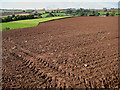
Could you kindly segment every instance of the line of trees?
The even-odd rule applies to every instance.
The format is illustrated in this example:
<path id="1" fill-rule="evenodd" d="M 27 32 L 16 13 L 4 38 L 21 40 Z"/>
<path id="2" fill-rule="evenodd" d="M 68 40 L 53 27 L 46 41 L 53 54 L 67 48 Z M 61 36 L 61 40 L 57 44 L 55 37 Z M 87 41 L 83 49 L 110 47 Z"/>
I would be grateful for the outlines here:
<path id="1" fill-rule="evenodd" d="M 30 19 L 34 19 L 35 18 L 34 15 L 15 15 L 17 16 L 13 15 L 12 16 L 8 16 L 4 18 L 3 17 L 1 21 L 3 22 L 7 22 L 20 20 Z"/>
<path id="2" fill-rule="evenodd" d="M 65 11 L 54 10 L 52 11 L 45 11 L 45 13 L 38 13 L 37 11 L 32 15 L 18 15 L 14 16 L 16 15 L 9 16 L 2 18 L 0 18 L 0 23 L 3 22 L 7 22 L 20 20 L 31 19 L 38 18 L 42 18 L 42 15 L 47 14 L 49 14 L 45 17 L 50 17 L 61 16 L 65 16 L 69 15 L 76 16 L 98 16 L 102 15 L 111 16 L 115 16 L 115 14 L 116 16 L 115 11 L 110 11 L 112 12 L 106 11 L 105 12 L 107 13 L 99 14 L 101 13 L 97 11 L 93 11 L 88 9 L 84 9 L 80 8 L 80 9 L 75 10 L 77 9 L 69 9 Z M 58 14 L 60 13 L 66 13 L 64 14 Z M 119 13 L 118 15 L 120 15 Z"/>
<path id="3" fill-rule="evenodd" d="M 96 11 L 89 10 L 85 9 L 80 9 L 74 10 L 70 9 L 66 11 L 66 14 L 69 14 L 75 16 L 98 16 L 103 15 L 110 16 L 114 16 L 118 14 L 115 14 L 115 11 L 110 12 L 106 10 L 107 11 L 103 11 L 107 13 L 100 14 L 100 12 Z"/>
<path id="4" fill-rule="evenodd" d="M 72 14 L 73 16 L 77 16 L 75 15 L 80 16 L 99 16 L 101 14 L 96 11 L 85 10 L 81 8 L 82 9 L 74 10 L 70 10 L 70 9 L 66 11 L 66 14 Z"/>

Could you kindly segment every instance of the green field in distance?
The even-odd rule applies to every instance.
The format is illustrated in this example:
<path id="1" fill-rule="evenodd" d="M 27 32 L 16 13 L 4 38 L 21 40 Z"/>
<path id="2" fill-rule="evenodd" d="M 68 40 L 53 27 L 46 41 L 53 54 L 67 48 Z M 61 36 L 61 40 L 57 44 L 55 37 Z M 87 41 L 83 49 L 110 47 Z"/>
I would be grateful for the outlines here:
<path id="1" fill-rule="evenodd" d="M 44 22 L 58 19 L 70 17 L 72 16 L 62 16 L 60 17 L 50 17 L 46 18 L 32 19 L 24 20 L 14 21 L 10 22 L 0 23 L 2 26 L 2 27 L 1 31 L 6 30 L 6 28 L 12 29 L 23 28 L 32 27 L 37 26 L 40 22 Z"/>

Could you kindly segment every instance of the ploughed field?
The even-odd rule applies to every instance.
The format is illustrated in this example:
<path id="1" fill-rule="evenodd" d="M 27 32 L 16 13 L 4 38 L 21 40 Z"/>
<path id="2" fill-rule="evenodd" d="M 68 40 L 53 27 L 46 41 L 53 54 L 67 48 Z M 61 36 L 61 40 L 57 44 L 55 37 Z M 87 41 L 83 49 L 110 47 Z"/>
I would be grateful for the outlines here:
<path id="1" fill-rule="evenodd" d="M 3 85 L 2 83 L 3 88 L 47 88 L 47 87 L 51 88 L 55 87 L 58 88 L 60 87 L 65 88 L 63 87 L 70 88 L 68 87 L 75 88 L 118 88 L 119 81 L 118 62 L 118 17 L 77 17 L 73 18 L 70 18 L 58 20 L 42 23 L 36 27 L 32 27 L 28 28 L 12 30 L 3 31 L 3 57 L 2 61 L 3 73 Z"/>

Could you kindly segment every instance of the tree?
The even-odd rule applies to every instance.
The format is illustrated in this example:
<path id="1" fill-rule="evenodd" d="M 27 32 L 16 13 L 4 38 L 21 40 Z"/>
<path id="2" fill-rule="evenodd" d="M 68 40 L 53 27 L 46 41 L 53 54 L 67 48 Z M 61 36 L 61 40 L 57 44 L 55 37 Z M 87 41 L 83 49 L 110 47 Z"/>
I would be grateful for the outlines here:
<path id="1" fill-rule="evenodd" d="M 34 19 L 34 15 L 28 15 L 28 19 Z"/>
<path id="2" fill-rule="evenodd" d="M 105 9 L 104 12 L 107 12 L 107 9 Z"/>
<path id="3" fill-rule="evenodd" d="M 85 8 L 80 8 L 80 11 L 83 11 L 84 9 Z"/>
<path id="4" fill-rule="evenodd" d="M 95 13 L 89 13 L 88 16 L 95 16 Z"/>
<path id="5" fill-rule="evenodd" d="M 41 15 L 43 14 L 39 13 L 38 12 L 38 17 L 41 18 L 43 17 Z"/>
<path id="6" fill-rule="evenodd" d="M 56 12 L 57 13 L 59 13 L 58 9 Z"/>
<path id="7" fill-rule="evenodd" d="M 100 13 L 98 13 L 98 16 L 100 16 Z"/>
<path id="8" fill-rule="evenodd" d="M 22 11 L 25 12 L 25 10 Z"/>
<path id="9" fill-rule="evenodd" d="M 99 15 L 96 11 L 95 16 L 99 16 Z"/>
<path id="10" fill-rule="evenodd" d="M 51 13 L 54 13 L 54 11 L 51 11 Z"/>
<path id="11" fill-rule="evenodd" d="M 45 11 L 45 8 L 43 8 L 43 11 Z"/>
<path id="12" fill-rule="evenodd" d="M 78 13 L 81 11 L 79 9 L 75 11 Z"/>
<path id="13" fill-rule="evenodd" d="M 68 14 L 72 14 L 73 11 L 71 10 L 67 10 L 66 13 Z"/>
<path id="14" fill-rule="evenodd" d="M 55 16 L 51 13 L 49 13 L 50 17 L 54 17 Z"/>
<path id="15" fill-rule="evenodd" d="M 47 11 L 45 11 L 45 13 L 50 13 Z"/>
<path id="16" fill-rule="evenodd" d="M 45 17 L 53 17 L 55 16 L 51 13 L 48 13 L 50 14 Z"/>
<path id="17" fill-rule="evenodd" d="M 16 15 L 18 16 L 13 15 L 11 16 L 7 16 L 9 17 L 2 18 L 2 22 L 7 22 L 19 20 L 30 19 L 34 19 L 34 15 Z"/>
<path id="18" fill-rule="evenodd" d="M 95 13 L 95 11 L 92 11 L 92 13 Z"/>
<path id="19" fill-rule="evenodd" d="M 114 10 L 114 8 L 110 8 L 113 10 Z"/>
<path id="20" fill-rule="evenodd" d="M 6 26 L 5 30 L 9 30 L 11 28 L 7 27 Z"/>
<path id="21" fill-rule="evenodd" d="M 12 18 L 15 17 L 15 13 L 14 15 L 13 13 Z"/>
<path id="22" fill-rule="evenodd" d="M 109 12 L 108 13 L 107 11 L 106 16 L 109 16 Z"/>
<path id="23" fill-rule="evenodd" d="M 35 11 L 34 15 L 38 15 L 38 13 L 39 12 Z"/>
<path id="24" fill-rule="evenodd" d="M 77 15 L 80 16 L 84 16 L 86 14 L 83 12 L 81 12 Z"/>
<path id="25" fill-rule="evenodd" d="M 10 16 L 9 16 L 5 19 L 9 22 L 10 21 L 12 21 L 12 17 Z"/>
<path id="26" fill-rule="evenodd" d="M 2 18 L 2 22 L 5 22 L 5 18 Z"/>
<path id="27" fill-rule="evenodd" d="M 16 17 L 13 17 L 12 20 L 15 21 L 17 20 Z"/>
<path id="28" fill-rule="evenodd" d="M 115 11 L 112 11 L 111 16 L 115 16 Z"/>

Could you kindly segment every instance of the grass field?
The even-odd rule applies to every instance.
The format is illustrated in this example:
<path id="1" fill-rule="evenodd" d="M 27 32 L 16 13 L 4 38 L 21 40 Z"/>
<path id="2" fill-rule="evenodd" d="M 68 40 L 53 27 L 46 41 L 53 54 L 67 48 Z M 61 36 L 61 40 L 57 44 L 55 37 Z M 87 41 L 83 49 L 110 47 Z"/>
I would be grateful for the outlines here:
<path id="1" fill-rule="evenodd" d="M 64 15 L 66 13 L 54 13 L 52 14 L 60 15 Z"/>
<path id="2" fill-rule="evenodd" d="M 38 25 L 38 23 L 52 20 L 64 18 L 70 17 L 72 16 L 63 16 L 61 17 L 50 17 L 46 18 L 32 19 L 26 20 L 12 21 L 13 22 L 0 23 L 1 24 L 2 24 L 2 30 L 0 31 L 6 30 L 6 28 L 15 29 L 20 28 L 33 27 Z"/>
<path id="3" fill-rule="evenodd" d="M 46 13 L 41 15 L 44 19 L 48 14 L 49 16 L 49 13 Z"/>

